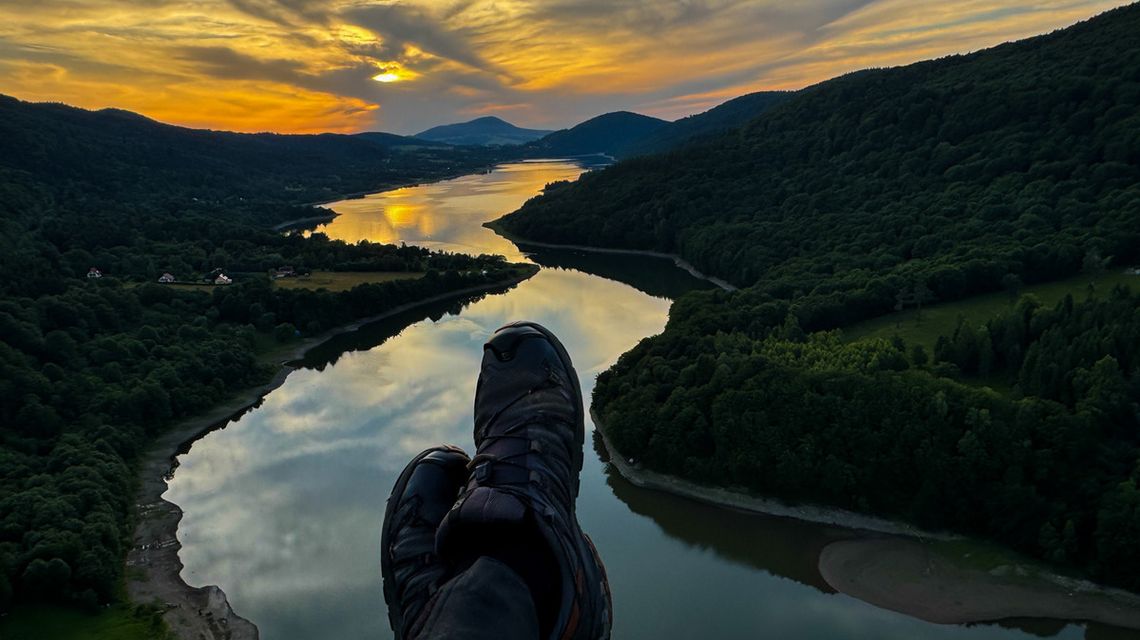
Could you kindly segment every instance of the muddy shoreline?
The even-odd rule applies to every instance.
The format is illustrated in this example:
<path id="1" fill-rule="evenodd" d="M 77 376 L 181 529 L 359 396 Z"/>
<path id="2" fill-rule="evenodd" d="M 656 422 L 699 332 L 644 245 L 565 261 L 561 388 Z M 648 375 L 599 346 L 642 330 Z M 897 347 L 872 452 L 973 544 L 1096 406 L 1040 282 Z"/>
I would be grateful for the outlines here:
<path id="1" fill-rule="evenodd" d="M 154 441 L 139 461 L 139 487 L 135 503 L 136 521 L 132 545 L 126 559 L 128 596 L 135 604 L 157 604 L 165 610 L 163 617 L 176 637 L 188 640 L 258 640 L 259 634 L 256 626 L 233 611 L 223 591 L 216 586 L 190 587 L 181 577 L 182 563 L 179 557 L 181 544 L 177 537 L 177 528 L 184 513 L 178 506 L 162 498 L 177 466 L 177 456 L 188 451 L 194 442 L 212 431 L 225 427 L 234 419 L 261 404 L 265 396 L 282 385 L 295 368 L 286 363 L 300 359 L 309 350 L 338 335 L 357 330 L 362 326 L 424 305 L 492 291 L 517 284 L 539 272 L 535 267 L 516 277 L 494 283 L 457 290 L 399 306 L 382 313 L 353 322 L 300 342 L 287 354 L 281 367 L 268 383 L 241 392 L 235 397 L 205 413 L 173 425 Z"/>
<path id="2" fill-rule="evenodd" d="M 966 624 L 1014 618 L 1043 618 L 1090 621 L 1132 629 L 1140 629 L 1140 596 L 1122 590 L 1103 587 L 1087 581 L 1036 573 L 1036 568 L 1014 563 L 986 570 L 969 566 L 969 559 L 941 553 L 914 540 L 895 538 L 837 541 L 824 548 L 820 556 L 819 570 L 826 582 L 836 590 L 874 605 L 938 624 Z"/>
<path id="3" fill-rule="evenodd" d="M 808 504 L 792 505 L 774 499 L 753 496 L 743 492 L 724 488 L 701 485 L 686 480 L 645 469 L 633 464 L 613 447 L 604 433 L 596 413 L 591 410 L 591 416 L 608 454 L 610 462 L 624 479 L 639 487 L 669 493 L 712 505 L 748 512 L 788 518 L 874 533 L 942 540 L 955 540 L 961 537 L 951 533 L 924 531 L 906 523 L 857 513 L 836 508 Z"/>
<path id="4" fill-rule="evenodd" d="M 866 532 L 864 537 L 833 542 L 822 550 L 818 563 L 819 574 L 835 590 L 876 606 L 938 624 L 972 624 L 1012 618 L 1039 618 L 1092 621 L 1124 628 L 1140 629 L 1140 594 L 1051 573 L 1042 564 L 1013 562 L 990 568 L 971 567 L 970 553 L 954 554 L 938 542 L 968 540 L 956 534 L 924 531 L 905 523 L 817 505 L 788 505 L 772 499 L 756 497 L 728 489 L 705 486 L 638 467 L 616 450 L 605 435 L 595 412 L 590 412 L 611 464 L 620 475 L 635 486 L 668 493 L 720 507 L 813 522 Z"/>
<path id="5" fill-rule="evenodd" d="M 341 214 L 333 212 L 329 214 L 305 217 L 288 220 L 273 226 L 272 230 L 276 232 L 284 231 L 296 227 L 301 227 L 326 223 L 332 221 Z"/>

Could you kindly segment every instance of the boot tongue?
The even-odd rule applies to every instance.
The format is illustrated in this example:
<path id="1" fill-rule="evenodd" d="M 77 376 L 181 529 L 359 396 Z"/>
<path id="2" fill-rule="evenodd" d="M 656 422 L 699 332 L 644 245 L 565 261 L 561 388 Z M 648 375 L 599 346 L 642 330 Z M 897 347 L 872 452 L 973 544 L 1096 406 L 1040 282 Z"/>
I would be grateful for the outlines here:
<path id="1" fill-rule="evenodd" d="M 467 541 L 478 538 L 478 530 L 497 526 L 522 525 L 527 518 L 528 510 L 524 503 L 512 494 L 490 487 L 477 487 L 464 497 L 461 504 L 447 515 L 439 527 L 436 538 L 437 553 L 441 556 L 452 560 L 463 555 Z"/>
<path id="2" fill-rule="evenodd" d="M 522 522 L 527 510 L 526 506 L 519 498 L 512 494 L 497 490 L 491 487 L 478 487 L 472 491 L 459 510 L 457 517 L 468 524 L 501 524 Z"/>

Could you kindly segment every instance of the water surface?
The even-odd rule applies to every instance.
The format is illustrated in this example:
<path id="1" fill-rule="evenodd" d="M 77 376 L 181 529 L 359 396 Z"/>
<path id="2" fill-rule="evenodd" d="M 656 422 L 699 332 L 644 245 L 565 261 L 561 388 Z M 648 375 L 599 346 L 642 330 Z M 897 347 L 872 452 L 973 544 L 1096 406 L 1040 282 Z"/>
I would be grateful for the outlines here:
<path id="1" fill-rule="evenodd" d="M 343 337 L 310 353 L 304 365 L 254 411 L 197 442 L 183 457 L 166 496 L 186 511 L 179 530 L 187 583 L 222 586 L 236 612 L 257 624 L 264 640 L 390 638 L 379 577 L 379 537 L 385 498 L 408 459 L 428 446 L 447 441 L 471 449 L 471 407 L 482 342 L 497 327 L 513 319 L 534 319 L 553 329 L 569 347 L 588 399 L 596 376 L 641 339 L 662 331 L 673 295 L 702 284 L 664 260 L 547 251 L 533 259 L 545 267 L 533 278 L 501 293 L 423 307 Z M 589 441 L 577 512 L 607 565 L 614 598 L 616 638 L 936 638 L 1127 637 L 1109 629 L 1059 621 L 1027 621 L 1002 625 L 935 626 L 832 592 L 815 568 L 821 548 L 852 533 L 841 529 L 720 509 L 634 487 L 607 468 Z M 583 168 L 568 162 L 507 164 L 493 172 L 329 205 L 343 215 L 318 230 L 336 238 L 399 241 L 470 253 L 496 252 L 524 260 L 516 247 L 480 225 L 514 209 L 552 180 L 575 178 Z"/>

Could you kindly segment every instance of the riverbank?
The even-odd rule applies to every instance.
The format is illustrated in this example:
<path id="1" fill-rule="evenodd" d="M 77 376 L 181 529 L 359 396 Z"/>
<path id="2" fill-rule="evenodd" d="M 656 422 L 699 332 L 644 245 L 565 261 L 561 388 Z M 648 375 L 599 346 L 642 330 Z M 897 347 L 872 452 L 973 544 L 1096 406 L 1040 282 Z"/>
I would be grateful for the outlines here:
<path id="1" fill-rule="evenodd" d="M 865 532 L 865 537 L 831 543 L 821 551 L 818 566 L 821 576 L 835 590 L 876 606 L 938 624 L 967 624 L 1013 618 L 1039 618 L 1087 620 L 1140 630 L 1140 595 L 1051 573 L 1037 563 L 1004 562 L 986 565 L 975 562 L 970 551 L 952 548 L 968 540 L 955 534 L 924 531 L 905 523 L 817 505 L 792 505 L 723 488 L 706 486 L 641 468 L 617 451 L 606 437 L 595 412 L 590 412 L 611 464 L 621 476 L 635 486 L 668 493 L 720 507 L 831 525 Z"/>
<path id="2" fill-rule="evenodd" d="M 496 221 L 489 221 L 482 225 L 517 245 L 519 249 L 525 251 L 524 245 L 542 248 L 569 250 L 575 250 L 592 253 L 645 256 L 672 260 L 674 265 L 686 271 L 695 277 L 712 283 L 726 291 L 738 291 L 737 287 L 718 277 L 706 275 L 679 255 L 645 250 L 603 248 L 579 245 L 547 243 L 529 240 L 510 233 L 501 228 Z"/>
<path id="3" fill-rule="evenodd" d="M 323 215 L 312 216 L 294 219 L 283 222 L 273 226 L 272 230 L 276 232 L 280 232 L 294 227 L 298 227 L 321 224 L 329 222 L 335 219 L 339 214 L 335 212 Z"/>
<path id="4" fill-rule="evenodd" d="M 954 540 L 961 536 L 942 532 L 922 531 L 909 524 L 830 507 L 811 505 L 789 505 L 774 499 L 753 496 L 741 491 L 703 485 L 643 468 L 633 463 L 614 448 L 606 436 L 597 415 L 591 409 L 591 416 L 608 454 L 609 461 L 624 479 L 639 487 L 669 493 L 708 504 L 742 511 L 782 517 L 864 531 L 902 536 L 920 536 L 927 539 Z"/>
<path id="5" fill-rule="evenodd" d="M 215 586 L 191 587 L 181 577 L 182 563 L 179 557 L 181 544 L 177 538 L 177 529 L 183 513 L 178 506 L 162 498 L 177 466 L 177 456 L 188 451 L 195 441 L 259 405 L 267 394 L 281 386 L 295 369 L 287 363 L 300 359 L 307 351 L 336 336 L 356 330 L 363 326 L 421 306 L 510 287 L 533 276 L 540 269 L 529 266 L 515 277 L 501 281 L 454 291 L 398 306 L 382 313 L 362 319 L 299 342 L 289 350 L 279 354 L 283 363 L 271 380 L 263 385 L 245 390 L 206 413 L 185 420 L 171 427 L 153 442 L 141 459 L 139 467 L 139 489 L 136 499 L 136 523 L 132 546 L 127 556 L 127 589 L 130 600 L 139 604 L 157 603 L 165 608 L 164 619 L 177 638 L 188 640 L 255 640 L 259 637 L 256 625 L 234 613 L 221 589 Z"/>

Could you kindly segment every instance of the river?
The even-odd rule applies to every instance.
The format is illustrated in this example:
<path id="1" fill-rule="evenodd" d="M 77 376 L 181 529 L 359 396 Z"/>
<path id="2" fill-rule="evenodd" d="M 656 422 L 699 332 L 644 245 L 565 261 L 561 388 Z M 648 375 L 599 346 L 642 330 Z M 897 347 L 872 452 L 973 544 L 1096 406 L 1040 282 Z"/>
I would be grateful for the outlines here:
<path id="1" fill-rule="evenodd" d="M 553 329 L 570 350 L 588 400 L 596 376 L 641 339 L 663 330 L 672 297 L 691 287 L 709 286 L 661 259 L 548 251 L 530 257 L 480 224 L 515 209 L 550 181 L 576 178 L 584 168 L 569 161 L 506 164 L 490 172 L 330 204 L 342 216 L 316 230 L 335 238 L 417 244 L 450 251 L 505 254 L 512 260 L 531 259 L 544 267 L 537 275 L 505 292 L 418 309 L 341 337 L 309 353 L 303 366 L 257 408 L 193 444 L 180 461 L 165 497 L 185 510 L 179 530 L 184 579 L 191 585 L 219 584 L 236 612 L 259 626 L 263 640 L 369 639 L 390 637 L 379 581 L 379 539 L 384 503 L 398 473 L 415 453 L 430 445 L 449 441 L 471 450 L 471 407 L 482 342 L 496 327 L 515 319 L 533 319 Z M 1113 628 L 1063 621 L 1024 621 L 970 626 L 934 625 L 835 593 L 820 576 L 816 563 L 824 545 L 856 535 L 844 529 L 721 509 L 632 486 L 609 468 L 588 436 L 578 511 L 583 528 L 592 536 L 607 567 L 613 593 L 616 638 L 950 638 L 1115 637 Z"/>

